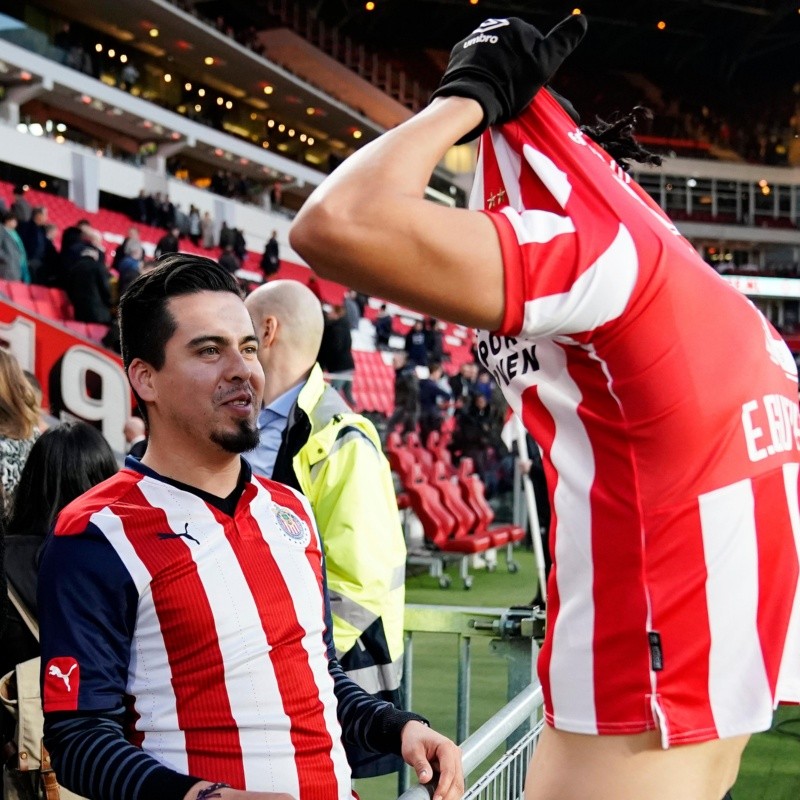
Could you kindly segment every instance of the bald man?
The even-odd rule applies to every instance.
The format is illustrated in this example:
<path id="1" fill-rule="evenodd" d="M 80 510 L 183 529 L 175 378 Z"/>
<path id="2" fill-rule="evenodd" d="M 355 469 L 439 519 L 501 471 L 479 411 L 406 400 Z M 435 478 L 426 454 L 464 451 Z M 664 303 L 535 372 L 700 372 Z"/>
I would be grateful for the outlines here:
<path id="1" fill-rule="evenodd" d="M 346 673 L 369 693 L 400 706 L 400 683 L 403 649 L 404 580 L 406 551 L 389 467 L 376 430 L 368 419 L 352 412 L 335 390 L 325 382 L 317 358 L 325 323 L 319 299 L 303 283 L 279 279 L 259 287 L 245 300 L 259 340 L 259 358 L 265 374 L 265 387 L 259 420 L 260 446 L 246 455 L 254 471 L 302 491 L 312 506 L 323 541 L 337 657 Z M 383 756 L 347 749 L 353 777 L 368 777 L 396 771 L 403 763 L 395 756 Z"/>

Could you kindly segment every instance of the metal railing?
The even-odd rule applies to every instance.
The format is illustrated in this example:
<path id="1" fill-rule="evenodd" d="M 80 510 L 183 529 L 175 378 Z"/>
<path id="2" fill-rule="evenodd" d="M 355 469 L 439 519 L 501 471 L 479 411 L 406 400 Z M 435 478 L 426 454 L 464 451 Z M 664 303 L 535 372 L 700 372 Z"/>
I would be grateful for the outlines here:
<path id="1" fill-rule="evenodd" d="M 406 638 L 403 683 L 406 706 L 412 708 L 413 654 L 413 637 L 415 633 L 439 633 L 457 636 L 459 653 L 456 695 L 456 741 L 461 744 L 465 776 L 474 771 L 504 743 L 505 751 L 499 760 L 475 780 L 465 798 L 517 797 L 509 793 L 518 785 L 521 793 L 528 761 L 542 725 L 541 715 L 542 693 L 534 674 L 538 640 L 544 636 L 544 614 L 537 608 L 523 607 L 511 609 L 407 605 L 405 617 Z M 506 660 L 508 677 L 507 696 L 510 702 L 470 736 L 470 692 L 472 639 L 489 638 L 490 651 Z M 398 786 L 402 800 L 422 800 L 429 797 L 428 790 L 420 786 L 409 789 L 411 770 L 407 767 L 401 771 Z M 504 794 L 492 794 L 501 788 Z"/>
<path id="2" fill-rule="evenodd" d="M 504 740 L 508 741 L 520 727 L 530 726 L 523 736 L 508 747 L 507 751 L 473 782 L 463 796 L 463 800 L 516 800 L 522 796 L 528 765 L 545 721 L 541 713 L 543 696 L 541 686 L 532 684 L 527 687 L 461 744 L 463 769 L 466 776 L 475 771 L 497 748 Z M 400 800 L 428 800 L 430 793 L 426 787 L 414 786 L 402 794 Z"/>

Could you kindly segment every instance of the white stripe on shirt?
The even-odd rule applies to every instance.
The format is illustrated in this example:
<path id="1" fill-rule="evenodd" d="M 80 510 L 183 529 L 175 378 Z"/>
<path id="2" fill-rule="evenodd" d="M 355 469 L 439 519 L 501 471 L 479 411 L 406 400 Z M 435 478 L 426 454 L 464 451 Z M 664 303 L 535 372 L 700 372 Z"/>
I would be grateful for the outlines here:
<path id="1" fill-rule="evenodd" d="M 742 719 L 750 720 L 748 730 L 752 730 L 753 720 L 767 730 L 771 723 L 771 692 L 765 668 L 757 624 L 758 608 L 758 554 L 754 498 L 752 484 L 748 478 L 699 496 L 699 507 L 707 578 L 706 591 L 711 643 L 709 658 L 709 696 L 712 712 L 719 737 L 742 734 Z M 737 703 L 731 704 L 731 697 L 737 697 Z"/>

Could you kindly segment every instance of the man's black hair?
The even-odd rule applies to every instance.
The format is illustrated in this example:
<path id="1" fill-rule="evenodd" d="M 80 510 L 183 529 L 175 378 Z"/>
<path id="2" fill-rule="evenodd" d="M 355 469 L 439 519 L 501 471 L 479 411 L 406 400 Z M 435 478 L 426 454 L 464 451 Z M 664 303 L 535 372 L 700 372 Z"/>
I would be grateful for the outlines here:
<path id="1" fill-rule="evenodd" d="M 627 114 L 623 115 L 618 112 L 614 113 L 608 121 L 598 117 L 594 126 L 582 125 L 581 130 L 602 148 L 626 171 L 630 169 L 629 160 L 659 166 L 662 162 L 662 157 L 644 148 L 636 140 L 634 136 L 636 129 L 641 122 L 652 119 L 652 111 L 642 106 L 636 106 Z"/>
<path id="2" fill-rule="evenodd" d="M 139 358 L 159 371 L 163 366 L 165 361 L 165 346 L 176 330 L 177 325 L 167 306 L 171 298 L 207 291 L 230 292 L 242 298 L 241 290 L 235 278 L 216 262 L 205 257 L 183 253 L 170 253 L 156 260 L 156 266 L 136 279 L 121 297 L 119 305 L 119 322 L 121 341 L 121 353 L 126 373 L 134 359 Z M 147 419 L 144 404 L 136 397 L 143 415 Z"/>

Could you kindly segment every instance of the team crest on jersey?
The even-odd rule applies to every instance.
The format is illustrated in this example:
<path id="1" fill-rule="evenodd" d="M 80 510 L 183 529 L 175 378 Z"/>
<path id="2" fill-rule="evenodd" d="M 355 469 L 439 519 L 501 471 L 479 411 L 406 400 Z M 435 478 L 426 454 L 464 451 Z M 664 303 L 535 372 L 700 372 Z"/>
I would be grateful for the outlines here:
<path id="1" fill-rule="evenodd" d="M 278 526 L 281 531 L 288 539 L 294 543 L 306 546 L 310 540 L 310 531 L 306 522 L 293 512 L 273 502 L 272 509 Z"/>

